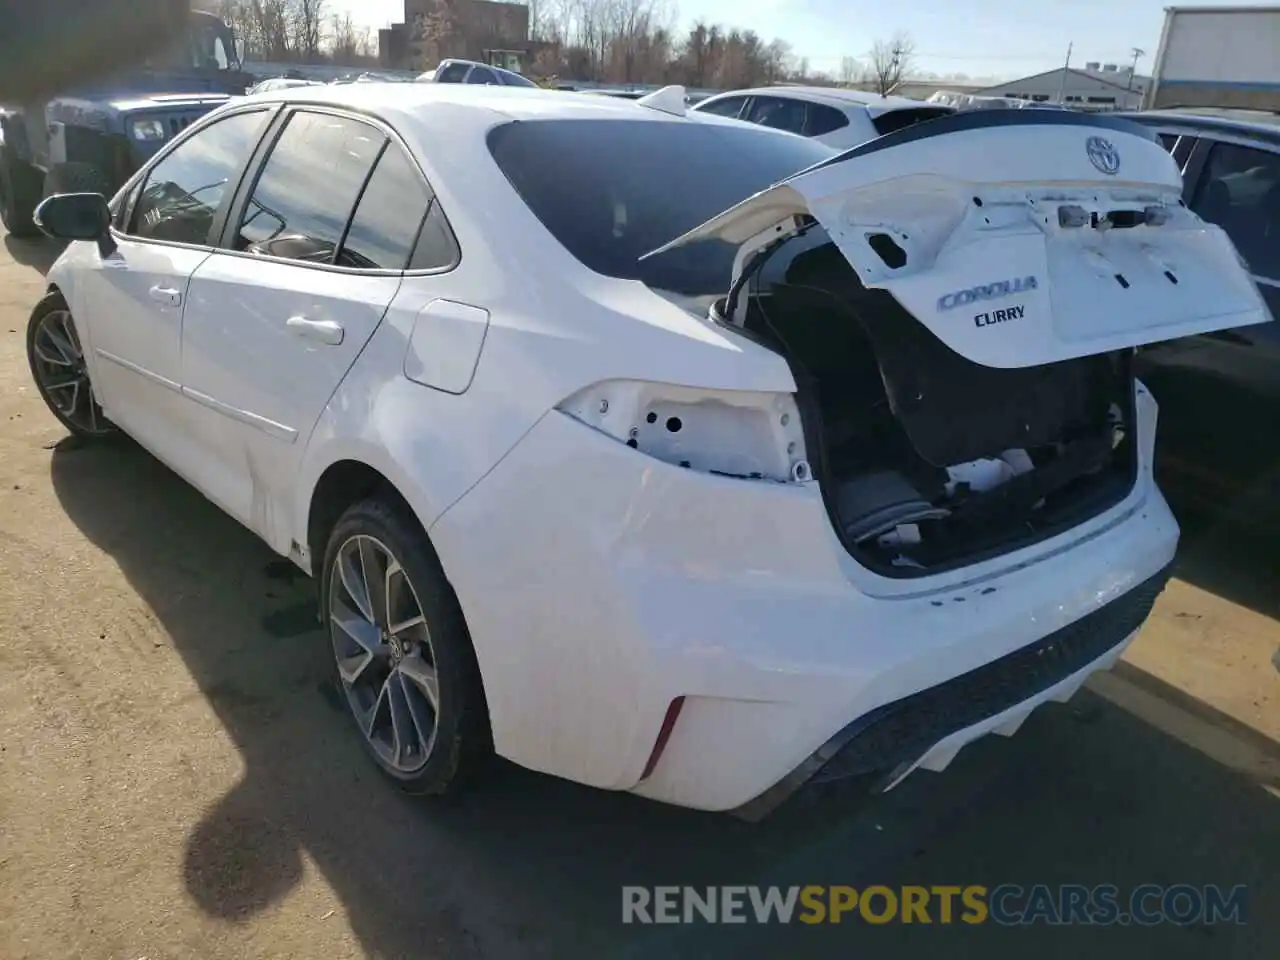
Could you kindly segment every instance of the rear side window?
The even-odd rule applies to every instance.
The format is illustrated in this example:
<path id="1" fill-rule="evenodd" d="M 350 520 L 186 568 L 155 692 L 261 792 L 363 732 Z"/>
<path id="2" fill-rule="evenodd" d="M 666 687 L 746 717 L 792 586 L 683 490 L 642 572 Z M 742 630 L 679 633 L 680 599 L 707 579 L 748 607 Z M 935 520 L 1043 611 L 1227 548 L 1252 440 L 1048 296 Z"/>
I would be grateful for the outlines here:
<path id="1" fill-rule="evenodd" d="M 1167 133 L 1159 133 L 1158 136 L 1162 145 L 1167 151 L 1172 153 L 1176 145 L 1179 138 L 1177 134 Z"/>
<path id="2" fill-rule="evenodd" d="M 1225 143 L 1215 143 L 1211 149 L 1191 207 L 1203 219 L 1222 227 L 1258 277 L 1280 282 L 1280 156 L 1266 151 Z"/>
<path id="3" fill-rule="evenodd" d="M 872 122 L 878 134 L 882 136 L 918 123 L 950 115 L 954 111 L 948 107 L 924 107 L 900 109 L 885 113 L 874 118 Z"/>
<path id="4" fill-rule="evenodd" d="M 803 131 L 804 135 L 812 137 L 822 136 L 848 126 L 849 122 L 848 117 L 841 111 L 826 105 L 814 103 L 808 103 L 805 127 Z"/>
<path id="5" fill-rule="evenodd" d="M 701 104 L 696 108 L 701 112 L 705 112 L 729 118 L 737 118 L 741 112 L 747 97 L 727 97 L 725 98 Z"/>
<path id="6" fill-rule="evenodd" d="M 390 143 L 382 154 L 360 199 L 336 262 L 340 266 L 362 269 L 402 270 L 407 267 L 419 230 L 432 198 L 426 185 L 415 167 L 398 144 Z"/>
<path id="7" fill-rule="evenodd" d="M 470 67 L 469 64 L 456 62 L 447 65 L 442 71 L 438 71 L 435 76 L 435 82 L 441 82 L 456 83 L 463 82 Z"/>
<path id="8" fill-rule="evenodd" d="M 806 102 L 787 98 L 758 96 L 753 98 L 745 119 L 753 123 L 798 134 L 804 131 Z"/>
<path id="9" fill-rule="evenodd" d="M 509 71 L 497 71 L 498 76 L 500 81 L 506 85 L 522 87 L 537 87 L 535 83 L 522 75 Z"/>
<path id="10" fill-rule="evenodd" d="M 450 268 L 457 264 L 460 254 L 456 239 L 442 211 L 438 198 L 432 198 L 428 214 L 420 232 L 409 268 L 413 270 L 442 270 Z"/>
<path id="11" fill-rule="evenodd" d="M 291 116 L 268 158 L 251 195 L 232 245 L 235 250 L 313 263 L 332 264 L 356 203 L 387 138 L 372 125 L 348 118 L 300 111 Z"/>

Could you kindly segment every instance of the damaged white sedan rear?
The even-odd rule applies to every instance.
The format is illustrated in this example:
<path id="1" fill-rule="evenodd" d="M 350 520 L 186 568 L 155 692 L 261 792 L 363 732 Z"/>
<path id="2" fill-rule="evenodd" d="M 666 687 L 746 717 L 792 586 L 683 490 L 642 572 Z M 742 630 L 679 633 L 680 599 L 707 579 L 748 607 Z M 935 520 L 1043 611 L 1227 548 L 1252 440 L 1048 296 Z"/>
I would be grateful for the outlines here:
<path id="1" fill-rule="evenodd" d="M 60 301 L 33 333 L 36 378 L 80 357 L 100 419 L 130 432 L 317 580 L 337 680 L 374 762 L 407 790 L 445 793 L 489 752 L 571 780 L 687 806 L 759 818 L 808 783 L 860 777 L 886 789 L 917 768 L 941 770 L 964 744 L 991 731 L 1010 735 L 1039 703 L 1068 698 L 1091 672 L 1111 666 L 1140 627 L 1167 578 L 1179 531 L 1151 476 L 1156 404 L 1129 369 L 1132 349 L 1147 342 L 1262 322 L 1267 312 L 1227 238 L 1183 208 L 1175 163 L 1141 128 L 1101 117 L 1028 111 L 963 114 L 910 127 L 838 156 L 809 141 L 752 126 L 692 120 L 638 104 L 572 95 L 430 84 L 294 90 L 255 101 L 277 111 L 244 154 L 191 275 L 164 287 L 183 319 L 179 365 L 160 387 L 113 353 L 129 316 L 103 316 L 101 283 L 120 285 L 130 231 L 127 205 L 109 239 L 73 246 L 50 275 Z M 357 211 L 337 243 L 319 244 L 288 199 L 251 197 L 298 114 L 360 119 L 411 162 L 429 196 L 424 224 L 396 263 Z M 237 245 L 264 216 L 280 226 L 246 251 Z M 390 210 L 406 209 L 404 189 L 385 192 Z M 420 270 L 423 242 L 445 261 Z"/>

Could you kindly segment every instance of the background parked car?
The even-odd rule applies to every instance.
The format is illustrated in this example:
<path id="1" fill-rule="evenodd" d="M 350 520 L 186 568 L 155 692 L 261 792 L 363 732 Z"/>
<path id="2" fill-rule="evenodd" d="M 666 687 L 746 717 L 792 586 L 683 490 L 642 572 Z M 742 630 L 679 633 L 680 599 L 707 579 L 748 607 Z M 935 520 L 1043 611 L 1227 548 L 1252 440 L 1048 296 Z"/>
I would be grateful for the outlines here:
<path id="1" fill-rule="evenodd" d="M 789 86 L 738 90 L 710 97 L 696 104 L 692 109 L 747 121 L 803 135 L 838 149 L 849 148 L 915 123 L 948 115 L 954 112 L 952 106 L 926 103 L 901 97 L 884 97 L 867 92 L 835 88 Z"/>
<path id="2" fill-rule="evenodd" d="M 1167 342 L 1140 352 L 1137 371 L 1161 403 L 1158 464 L 1171 493 L 1179 494 L 1185 506 L 1204 504 L 1248 517 L 1252 524 L 1259 516 L 1280 517 L 1280 376 L 1280 322 L 1273 322 Z M 1253 110 L 1148 111 L 1127 116 L 1154 129 L 1183 169 L 1185 202 L 1201 217 L 1223 228 L 1248 264 L 1273 317 L 1280 317 L 1280 116 Z"/>
<path id="3" fill-rule="evenodd" d="M 267 92 L 301 87 L 322 85 L 320 81 L 308 80 L 303 78 L 277 77 L 261 81 L 250 88 L 246 93 L 250 95 Z"/>
<path id="4" fill-rule="evenodd" d="M 456 83 L 534 87 L 538 86 L 533 81 L 513 71 L 478 62 L 458 59 L 445 59 L 433 70 L 425 73 L 418 77 L 419 82 Z"/>

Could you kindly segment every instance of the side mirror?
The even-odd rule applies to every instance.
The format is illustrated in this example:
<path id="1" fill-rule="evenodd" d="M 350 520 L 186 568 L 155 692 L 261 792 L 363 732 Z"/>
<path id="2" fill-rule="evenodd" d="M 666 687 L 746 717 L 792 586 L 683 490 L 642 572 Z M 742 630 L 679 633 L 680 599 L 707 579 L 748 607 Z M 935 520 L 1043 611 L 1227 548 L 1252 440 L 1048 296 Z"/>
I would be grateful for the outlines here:
<path id="1" fill-rule="evenodd" d="M 110 241 L 110 229 L 112 215 L 106 199 L 99 193 L 72 193 L 51 196 L 40 203 L 34 214 L 34 223 L 47 237 L 63 241 L 95 241 L 101 244 Z"/>

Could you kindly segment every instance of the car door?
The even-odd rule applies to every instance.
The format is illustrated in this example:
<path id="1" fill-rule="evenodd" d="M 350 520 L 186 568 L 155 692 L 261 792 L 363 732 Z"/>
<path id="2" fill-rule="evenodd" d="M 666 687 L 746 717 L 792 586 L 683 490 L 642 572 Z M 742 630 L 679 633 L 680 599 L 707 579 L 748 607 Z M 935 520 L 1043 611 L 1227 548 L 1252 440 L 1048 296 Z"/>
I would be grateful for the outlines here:
<path id="1" fill-rule="evenodd" d="M 221 212 L 229 204 L 243 170 L 267 122 L 269 111 L 258 109 L 225 116 L 180 142 L 144 172 L 120 209 L 114 236 L 115 248 L 108 256 L 93 251 L 94 261 L 77 286 L 73 311 L 81 322 L 96 391 L 106 413 L 129 434 L 180 471 L 188 457 L 187 434 L 182 422 L 180 351 L 183 311 L 189 279 L 197 266 L 211 254 Z"/>
<path id="2" fill-rule="evenodd" d="M 247 182 L 233 208 L 221 249 L 200 264 L 190 283 L 182 340 L 182 378 L 203 453 L 207 495 L 275 546 L 279 546 L 298 465 L 310 433 L 338 385 L 380 323 L 399 287 L 431 198 L 420 172 L 400 142 L 370 119 L 307 108 L 286 115 L 254 183 Z"/>
<path id="3" fill-rule="evenodd" d="M 1275 318 L 1280 316 L 1280 153 L 1241 142 L 1230 142 L 1201 134 L 1198 152 L 1183 158 L 1186 173 L 1185 198 L 1189 207 L 1205 220 L 1223 228 L 1247 263 L 1273 318 L 1269 323 L 1223 330 L 1157 345 L 1140 353 L 1137 370 L 1161 403 L 1160 462 L 1174 475 L 1231 500 L 1262 483 L 1275 484 L 1280 467 L 1274 440 L 1280 433 L 1280 323 Z M 1173 149 L 1181 152 L 1187 137 L 1182 135 Z"/>

